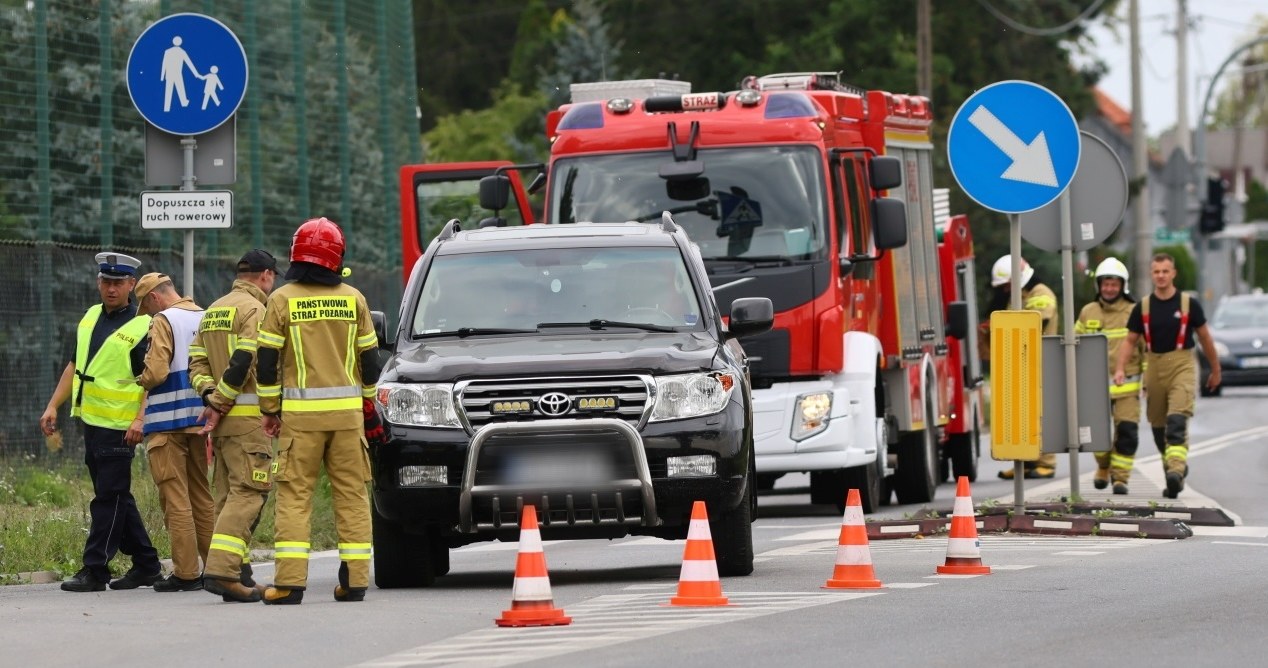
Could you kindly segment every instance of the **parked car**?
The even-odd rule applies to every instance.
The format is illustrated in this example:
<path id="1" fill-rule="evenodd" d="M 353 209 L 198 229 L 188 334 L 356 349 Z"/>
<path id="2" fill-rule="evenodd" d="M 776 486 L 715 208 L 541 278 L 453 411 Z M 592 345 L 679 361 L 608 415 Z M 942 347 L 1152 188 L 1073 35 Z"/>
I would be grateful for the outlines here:
<path id="1" fill-rule="evenodd" d="M 1205 355 L 1199 355 L 1200 371 L 1199 387 L 1202 396 L 1219 396 L 1223 386 L 1243 386 L 1268 385 L 1268 294 L 1250 294 L 1226 296 L 1219 303 L 1209 322 L 1221 370 L 1222 385 L 1213 391 L 1206 389 L 1206 382 L 1210 369 Z"/>

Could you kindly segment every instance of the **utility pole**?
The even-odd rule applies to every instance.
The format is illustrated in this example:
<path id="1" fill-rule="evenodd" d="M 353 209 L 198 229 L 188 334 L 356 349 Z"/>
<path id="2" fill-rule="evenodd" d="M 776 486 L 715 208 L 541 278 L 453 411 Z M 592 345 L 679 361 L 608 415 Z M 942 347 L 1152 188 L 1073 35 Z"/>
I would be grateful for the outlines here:
<path id="1" fill-rule="evenodd" d="M 917 94 L 932 99 L 932 44 L 931 21 L 931 0 L 917 0 L 917 56 L 918 60 L 917 81 Z"/>
<path id="2" fill-rule="evenodd" d="M 1188 76 L 1187 49 L 1188 20 L 1187 9 L 1187 0 L 1177 0 L 1178 9 L 1177 24 L 1175 33 L 1177 44 L 1177 119 L 1175 131 L 1176 146 L 1182 150 L 1186 158 L 1192 157 L 1192 148 L 1188 110 L 1187 89 Z"/>
<path id="3" fill-rule="evenodd" d="M 1132 272 L 1143 295 L 1148 288 L 1153 244 L 1153 231 L 1150 224 L 1150 208 L 1147 183 L 1148 177 L 1146 157 L 1146 140 L 1143 119 L 1143 103 L 1140 54 L 1140 25 L 1139 0 L 1130 0 L 1129 18 L 1130 28 L 1130 40 L 1132 131 L 1132 150 L 1133 178 L 1137 187 L 1133 209 L 1133 222 L 1136 236 L 1134 268 Z"/>

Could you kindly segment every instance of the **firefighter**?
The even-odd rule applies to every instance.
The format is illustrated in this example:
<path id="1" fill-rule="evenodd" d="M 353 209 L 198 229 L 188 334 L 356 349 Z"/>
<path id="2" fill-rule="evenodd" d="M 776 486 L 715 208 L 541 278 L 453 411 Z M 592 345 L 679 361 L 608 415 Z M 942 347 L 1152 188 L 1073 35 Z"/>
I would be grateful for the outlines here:
<path id="1" fill-rule="evenodd" d="M 111 589 L 132 589 L 153 584 L 160 576 L 161 566 L 130 489 L 132 461 L 142 434 L 141 405 L 143 390 L 132 382 L 143 362 L 149 317 L 140 315 L 130 299 L 140 261 L 130 256 L 112 252 L 97 253 L 97 281 L 101 302 L 89 308 L 79 323 L 75 348 L 70 362 L 66 366 L 39 422 L 45 437 L 57 434 L 57 411 L 68 398 L 72 400 L 71 414 L 83 422 L 85 449 L 84 458 L 94 490 L 89 507 L 90 520 L 80 570 L 61 584 L 61 590 L 73 592 L 104 591 L 108 582 Z M 124 576 L 111 582 L 108 563 L 118 551 L 131 556 L 133 565 Z"/>
<path id="2" fill-rule="evenodd" d="M 266 251 L 253 248 L 237 262 L 237 275 L 230 292 L 211 304 L 204 314 L 190 349 L 191 380 L 205 406 L 201 417 L 205 424 L 201 432 L 213 436 L 215 523 L 203 579 L 204 589 L 228 602 L 259 602 L 263 587 L 256 588 L 249 560 L 249 543 L 272 486 L 272 447 L 261 426 L 254 370 L 258 326 L 264 314 L 264 302 L 273 288 L 277 274 L 276 259 Z"/>
<path id="3" fill-rule="evenodd" d="M 1110 384 L 1111 410 L 1114 427 L 1114 440 L 1110 451 L 1095 453 L 1098 468 L 1092 481 L 1096 489 L 1104 489 L 1112 483 L 1114 495 L 1128 494 L 1128 484 L 1138 443 L 1142 362 L 1144 351 L 1143 343 L 1138 342 L 1129 353 L 1126 369 L 1127 376 L 1123 384 Z M 1135 301 L 1130 295 L 1128 289 L 1129 274 L 1126 266 L 1118 259 L 1111 257 L 1102 261 L 1093 274 L 1097 285 L 1097 299 L 1083 307 L 1075 324 L 1075 334 L 1104 334 L 1108 340 L 1108 364 L 1113 365 L 1117 358 L 1119 347 L 1125 344 L 1128 333 L 1127 322 Z"/>
<path id="4" fill-rule="evenodd" d="M 268 301 L 258 335 L 257 389 L 265 434 L 279 438 L 274 470 L 276 492 L 275 551 L 276 568 L 274 583 L 263 592 L 264 604 L 300 604 L 307 585 L 312 495 L 323 462 L 333 490 L 340 565 L 334 595 L 335 601 L 363 601 L 368 583 L 371 552 L 371 521 L 367 484 L 371 479 L 363 409 L 365 400 L 373 397 L 380 368 L 376 336 L 364 296 L 354 288 L 342 282 L 345 241 L 340 227 L 324 217 L 303 222 L 294 235 L 286 280 L 293 281 L 273 292 Z"/>
<path id="5" fill-rule="evenodd" d="M 160 495 L 160 504 L 171 541 L 173 572 L 168 578 L 154 583 L 154 590 L 162 593 L 202 590 L 200 559 L 206 562 L 214 521 L 214 510 L 207 473 L 208 468 L 206 438 L 200 434 L 198 422 L 203 406 L 191 384 L 189 368 L 189 347 L 198 329 L 204 311 L 189 298 L 179 296 L 167 274 L 149 273 L 138 281 L 135 290 L 140 311 L 152 316 L 144 369 L 135 382 L 149 391 L 144 408 L 144 430 L 151 473 Z"/>
<path id="6" fill-rule="evenodd" d="M 1021 299 L 1023 309 L 1038 311 L 1041 315 L 1043 335 L 1056 335 L 1058 326 L 1057 301 L 1055 293 L 1037 278 L 1034 268 L 1022 258 L 1020 263 L 1022 272 L 1021 283 L 1022 288 Z M 992 311 L 996 310 L 1007 309 L 1010 302 L 1011 284 L 1011 255 L 1004 255 L 994 263 L 991 275 L 991 285 L 993 290 Z M 1055 453 L 1041 454 L 1037 461 L 1026 462 L 1024 477 L 1030 479 L 1054 477 L 1057 461 Z M 1008 468 L 997 474 L 1004 479 L 1012 479 L 1014 475 L 1014 468 Z"/>
<path id="7" fill-rule="evenodd" d="M 1162 454 L 1166 484 L 1165 497 L 1175 499 L 1183 489 L 1188 470 L 1188 420 L 1192 417 L 1197 383 L 1197 363 L 1194 355 L 1195 331 L 1210 364 L 1207 388 L 1214 391 L 1221 383 L 1220 363 L 1201 304 L 1197 299 L 1177 289 L 1174 282 L 1177 273 L 1174 258 L 1166 253 L 1157 253 L 1151 259 L 1151 274 L 1154 290 L 1133 307 L 1127 326 L 1129 331 L 1125 346 L 1118 351 L 1113 378 L 1114 384 L 1121 386 L 1127 383 L 1126 365 L 1133 348 L 1142 337 L 1146 349 L 1144 379 L 1147 406 L 1146 413 L 1156 445 Z"/>

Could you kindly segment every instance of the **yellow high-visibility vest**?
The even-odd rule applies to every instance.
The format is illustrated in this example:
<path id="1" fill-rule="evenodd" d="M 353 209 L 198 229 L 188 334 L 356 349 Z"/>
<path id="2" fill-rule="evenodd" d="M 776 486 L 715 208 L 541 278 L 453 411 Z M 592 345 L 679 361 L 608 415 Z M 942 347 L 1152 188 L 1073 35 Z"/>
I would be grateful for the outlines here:
<path id="1" fill-rule="evenodd" d="M 86 424 L 106 428 L 121 430 L 127 429 L 139 413 L 143 388 L 135 383 L 130 360 L 130 352 L 147 333 L 150 321 L 150 316 L 136 316 L 108 336 L 91 360 L 87 359 L 92 333 L 103 309 L 99 303 L 88 310 L 78 326 L 75 371 L 72 388 L 72 415 L 80 417 Z"/>

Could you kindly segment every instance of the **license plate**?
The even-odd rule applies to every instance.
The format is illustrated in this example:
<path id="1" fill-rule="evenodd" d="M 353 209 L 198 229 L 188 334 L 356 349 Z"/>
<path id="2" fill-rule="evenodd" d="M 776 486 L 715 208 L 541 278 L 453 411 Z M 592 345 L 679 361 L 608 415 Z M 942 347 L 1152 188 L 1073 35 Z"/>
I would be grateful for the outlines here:
<path id="1" fill-rule="evenodd" d="M 1268 356 L 1262 356 L 1258 357 L 1252 357 L 1242 358 L 1241 365 L 1244 368 L 1259 368 L 1268 367 Z"/>
<path id="2" fill-rule="evenodd" d="M 579 449 L 559 452 L 541 451 L 509 454 L 505 457 L 504 484 L 528 486 L 554 486 L 608 482 L 612 480 L 613 473 L 611 462 L 600 452 Z"/>

